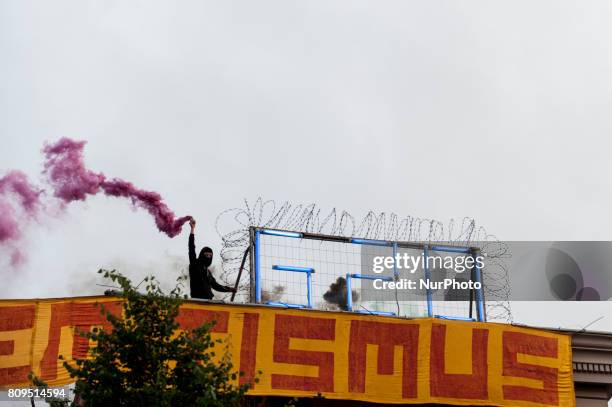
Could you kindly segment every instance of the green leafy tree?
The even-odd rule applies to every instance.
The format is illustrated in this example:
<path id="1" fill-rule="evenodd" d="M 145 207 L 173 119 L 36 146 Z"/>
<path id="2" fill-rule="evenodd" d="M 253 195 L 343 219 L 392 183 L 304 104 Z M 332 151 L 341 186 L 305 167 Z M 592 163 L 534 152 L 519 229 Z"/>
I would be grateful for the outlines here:
<path id="1" fill-rule="evenodd" d="M 101 330 L 97 329 L 81 334 L 95 342 L 89 359 L 76 360 L 73 365 L 65 361 L 63 366 L 76 381 L 74 406 L 93 406 L 238 406 L 251 384 L 235 385 L 239 374 L 234 370 L 226 343 L 211 338 L 210 329 L 214 326 L 214 322 L 189 331 L 176 332 L 179 327 L 176 318 L 185 297 L 182 293 L 180 283 L 167 296 L 163 293 L 157 280 L 151 276 L 145 279 L 146 289 L 144 294 L 138 292 L 129 279 L 115 271 L 99 270 L 103 275 L 121 287 L 119 294 L 123 299 L 123 316 L 115 316 L 102 306 L 103 313 L 112 326 L 112 330 Z M 39 379 L 33 378 L 35 385 L 46 386 Z M 222 352 L 216 357 L 216 351 L 221 348 Z"/>

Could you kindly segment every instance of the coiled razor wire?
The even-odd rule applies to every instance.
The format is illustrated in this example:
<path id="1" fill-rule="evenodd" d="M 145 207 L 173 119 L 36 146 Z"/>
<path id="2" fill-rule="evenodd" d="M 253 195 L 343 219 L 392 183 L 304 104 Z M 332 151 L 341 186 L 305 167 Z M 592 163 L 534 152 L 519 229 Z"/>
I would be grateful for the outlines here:
<path id="1" fill-rule="evenodd" d="M 244 253 L 250 244 L 249 227 L 258 227 L 328 235 L 390 241 L 423 242 L 430 242 L 479 247 L 487 256 L 486 268 L 482 271 L 487 315 L 487 320 L 512 322 L 510 303 L 510 286 L 506 261 L 511 255 L 506 244 L 498 240 L 494 235 L 488 234 L 485 228 L 477 225 L 474 219 L 465 216 L 459 223 L 452 219 L 445 223 L 437 220 L 410 216 L 401 217 L 394 213 L 369 211 L 361 218 L 356 218 L 345 210 L 332 209 L 324 212 L 317 204 L 294 204 L 288 201 L 279 204 L 273 200 L 264 201 L 261 197 L 250 203 L 246 198 L 243 207 L 224 210 L 217 216 L 215 227 L 222 241 L 220 254 L 222 261 L 222 272 L 220 277 L 225 283 L 234 285 Z M 250 272 L 249 262 L 246 262 L 241 283 L 239 288 L 244 298 L 248 298 L 250 284 L 248 276 Z"/>

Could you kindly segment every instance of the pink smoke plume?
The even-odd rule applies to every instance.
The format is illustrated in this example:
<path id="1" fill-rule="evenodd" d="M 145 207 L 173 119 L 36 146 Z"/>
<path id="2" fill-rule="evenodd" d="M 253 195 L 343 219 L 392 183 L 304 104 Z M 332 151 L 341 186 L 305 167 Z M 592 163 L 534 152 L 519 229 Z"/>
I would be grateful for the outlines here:
<path id="1" fill-rule="evenodd" d="M 36 218 L 41 207 L 41 202 L 40 198 L 42 191 L 33 186 L 28 180 L 24 173 L 17 171 L 11 171 L 0 179 L 0 245 L 11 247 L 10 264 L 16 266 L 24 262 L 24 256 L 15 244 L 22 237 L 22 225 L 25 218 L 31 219 Z M 18 211 L 11 205 L 11 201 L 16 201 Z"/>
<path id="2" fill-rule="evenodd" d="M 45 145 L 43 152 L 45 156 L 44 172 L 52 189 L 52 197 L 45 194 L 45 191 L 34 186 L 22 172 L 11 171 L 0 179 L 0 247 L 8 247 L 11 251 L 11 264 L 16 265 L 24 261 L 24 257 L 17 244 L 23 233 L 22 223 L 26 219 L 35 219 L 45 207 L 43 199 L 59 199 L 64 205 L 77 200 L 85 200 L 87 196 L 102 193 L 108 196 L 128 198 L 135 207 L 143 209 L 153 216 L 158 229 L 170 237 L 178 235 L 186 222 L 190 220 L 191 216 L 176 217 L 164 202 L 160 194 L 136 188 L 132 183 L 116 178 L 108 180 L 104 174 L 91 171 L 84 166 L 83 151 L 86 142 L 63 138 L 55 143 Z"/>
<path id="3" fill-rule="evenodd" d="M 21 226 L 23 222 L 23 217 L 32 219 L 36 217 L 41 206 L 40 199 L 41 192 L 28 181 L 27 177 L 24 173 L 17 171 L 12 171 L 0 179 L 0 245 L 7 245 L 12 246 L 12 252 L 10 258 L 10 265 L 15 266 L 23 262 L 24 257 L 18 248 L 13 245 L 21 238 L 22 234 Z M 20 210 L 15 210 L 11 204 L 11 200 L 15 200 Z"/>
<path id="4" fill-rule="evenodd" d="M 159 230 L 165 233 L 171 238 L 179 234 L 184 223 L 190 220 L 191 216 L 176 218 L 174 214 L 163 201 L 162 197 L 158 193 L 139 189 L 129 182 L 116 178 L 108 181 L 104 174 L 94 172 L 85 168 L 83 161 L 83 149 L 86 141 L 75 141 L 68 138 L 63 138 L 54 144 L 46 145 L 43 151 L 46 157 L 45 170 L 54 189 L 54 196 L 67 203 L 77 200 L 85 200 L 88 195 L 94 195 L 102 191 L 105 195 L 130 199 L 134 206 L 144 209 L 152 215 Z"/>

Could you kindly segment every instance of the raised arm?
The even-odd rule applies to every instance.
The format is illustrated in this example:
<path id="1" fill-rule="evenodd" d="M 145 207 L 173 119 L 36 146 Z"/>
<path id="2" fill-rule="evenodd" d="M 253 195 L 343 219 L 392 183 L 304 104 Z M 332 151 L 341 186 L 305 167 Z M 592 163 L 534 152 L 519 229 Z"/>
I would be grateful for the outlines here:
<path id="1" fill-rule="evenodd" d="M 191 228 L 188 245 L 189 259 L 190 264 L 194 264 L 196 261 L 195 243 L 195 239 L 194 235 L 196 223 L 195 219 L 191 219 L 189 223 Z"/>

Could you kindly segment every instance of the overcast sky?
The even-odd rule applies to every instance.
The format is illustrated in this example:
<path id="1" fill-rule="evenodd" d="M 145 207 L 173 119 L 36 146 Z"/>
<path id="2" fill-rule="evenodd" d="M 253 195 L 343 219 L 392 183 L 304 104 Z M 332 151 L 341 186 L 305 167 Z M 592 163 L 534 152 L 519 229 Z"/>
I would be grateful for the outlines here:
<path id="1" fill-rule="evenodd" d="M 445 220 L 470 216 L 503 240 L 612 240 L 610 147 L 612 95 L 612 6 L 609 2 L 354 1 L 216 1 L 66 1 L 38 2 L 0 1 L 0 170 L 21 169 L 36 179 L 40 176 L 42 143 L 64 136 L 88 140 L 86 159 L 88 167 L 128 180 L 143 188 L 159 191 L 178 214 L 191 214 L 199 220 L 198 241 L 220 248 L 213 222 L 220 211 L 257 197 L 319 204 L 324 208 L 338 207 L 359 215 L 370 209 Z M 98 267 L 118 267 L 137 280 L 149 272 L 164 273 L 177 255 L 185 257 L 187 232 L 173 240 L 156 232 L 147 213 L 134 211 L 124 202 L 96 196 L 85 203 L 72 205 L 61 218 L 29 226 L 24 244 L 29 260 L 20 270 L 2 270 L 1 297 L 63 296 L 100 292 L 90 278 Z M 612 330 L 612 306 L 603 303 L 589 306 L 570 304 L 515 308 L 516 320 L 537 325 L 579 327 L 602 315 L 609 315 L 589 328 Z"/>

